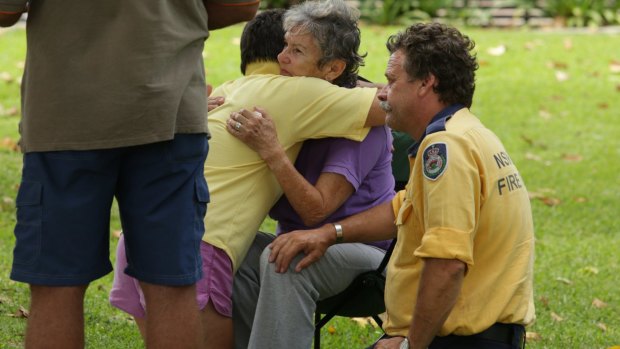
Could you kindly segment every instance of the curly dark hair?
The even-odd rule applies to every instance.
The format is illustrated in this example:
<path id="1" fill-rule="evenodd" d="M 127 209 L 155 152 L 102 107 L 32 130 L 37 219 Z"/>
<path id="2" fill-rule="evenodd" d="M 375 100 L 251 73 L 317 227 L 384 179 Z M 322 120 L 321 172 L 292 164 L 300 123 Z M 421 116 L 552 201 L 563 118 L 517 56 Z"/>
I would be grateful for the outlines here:
<path id="1" fill-rule="evenodd" d="M 434 92 L 438 94 L 440 102 L 449 105 L 459 103 L 471 108 L 475 86 L 475 72 L 478 68 L 475 54 L 470 52 L 475 46 L 474 42 L 454 28 L 443 24 L 435 23 L 419 23 L 409 27 L 403 32 L 390 36 L 386 45 L 391 54 L 401 49 L 405 55 L 404 67 L 411 80 L 427 78 L 431 73 L 439 81 L 433 88 Z"/>
<path id="2" fill-rule="evenodd" d="M 358 53 L 361 40 L 361 33 L 358 25 L 359 11 L 349 6 L 342 0 L 329 0 L 327 1 L 306 1 L 289 9 L 285 15 L 284 22 L 285 30 L 297 33 L 308 33 L 312 35 L 318 44 L 322 52 L 322 57 L 318 63 L 319 69 L 334 59 L 342 59 L 346 64 L 345 69 L 341 75 L 332 82 L 337 85 L 344 87 L 356 87 L 358 68 L 364 65 L 364 56 Z"/>
<path id="3" fill-rule="evenodd" d="M 240 41 L 241 59 L 241 71 L 244 75 L 247 64 L 262 61 L 268 62 L 273 61 L 277 62 L 277 56 L 283 49 L 285 45 L 284 37 L 283 18 L 285 11 L 284 9 L 269 9 L 261 12 L 246 24 L 243 30 Z"/>

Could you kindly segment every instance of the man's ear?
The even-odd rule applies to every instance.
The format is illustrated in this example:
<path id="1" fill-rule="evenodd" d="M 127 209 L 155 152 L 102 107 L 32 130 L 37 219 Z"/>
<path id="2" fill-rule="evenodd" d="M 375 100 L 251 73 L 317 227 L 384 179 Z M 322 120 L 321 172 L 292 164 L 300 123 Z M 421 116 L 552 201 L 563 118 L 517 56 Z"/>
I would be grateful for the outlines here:
<path id="1" fill-rule="evenodd" d="M 323 69 L 325 76 L 325 80 L 332 82 L 338 78 L 342 74 L 346 67 L 346 61 L 339 59 L 335 59 L 324 65 Z"/>
<path id="2" fill-rule="evenodd" d="M 431 73 L 429 73 L 427 77 L 423 79 L 419 89 L 420 94 L 425 94 L 429 92 L 434 92 L 434 87 L 437 85 L 438 81 L 436 77 Z"/>

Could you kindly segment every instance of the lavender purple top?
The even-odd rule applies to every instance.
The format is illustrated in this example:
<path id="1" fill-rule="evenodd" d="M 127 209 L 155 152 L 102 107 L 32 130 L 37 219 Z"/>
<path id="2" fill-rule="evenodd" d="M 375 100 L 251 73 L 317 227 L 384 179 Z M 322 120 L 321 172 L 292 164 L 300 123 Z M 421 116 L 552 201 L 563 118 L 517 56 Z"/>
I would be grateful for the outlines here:
<path id="1" fill-rule="evenodd" d="M 349 216 L 366 210 L 377 205 L 391 200 L 394 195 L 394 181 L 391 168 L 392 153 L 391 155 L 392 139 L 390 130 L 384 126 L 372 128 L 367 136 L 362 142 L 358 142 L 340 138 L 330 138 L 306 140 L 295 162 L 296 169 L 312 184 L 316 183 L 321 173 L 326 172 L 343 175 L 356 191 L 346 200 L 344 204 L 317 226 L 321 226 L 329 222 L 336 222 Z M 304 225 L 302 220 L 292 207 L 284 194 L 270 211 L 270 216 L 278 222 L 277 234 L 294 230 L 311 229 L 316 227 L 310 227 Z M 390 240 L 367 243 L 385 250 L 389 246 Z"/>

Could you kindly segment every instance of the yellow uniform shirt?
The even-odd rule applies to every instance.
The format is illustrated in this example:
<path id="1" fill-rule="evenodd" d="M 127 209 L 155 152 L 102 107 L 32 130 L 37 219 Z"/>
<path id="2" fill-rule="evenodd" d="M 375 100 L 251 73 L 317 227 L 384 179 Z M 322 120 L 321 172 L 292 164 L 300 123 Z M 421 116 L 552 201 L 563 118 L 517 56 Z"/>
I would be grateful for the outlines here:
<path id="1" fill-rule="evenodd" d="M 384 327 L 387 334 L 404 336 L 408 333 L 416 300 L 424 258 L 458 259 L 467 264 L 468 268 L 457 303 L 438 334 L 472 335 L 483 331 L 497 322 L 528 325 L 535 319 L 533 296 L 534 237 L 531 210 L 528 194 L 523 181 L 499 139 L 465 108 L 459 110 L 451 117 L 447 116 L 431 124 L 419 148 L 421 152 L 413 160 L 412 173 L 406 190 L 398 194 L 393 201 L 398 229 L 398 240 L 388 267 L 385 298 L 388 317 Z"/>
<path id="2" fill-rule="evenodd" d="M 279 141 L 293 163 L 304 140 L 312 138 L 339 137 L 362 141 L 370 129 L 363 127 L 376 93 L 375 88 L 359 88 L 349 89 L 341 88 L 321 79 L 304 77 L 286 77 L 278 75 L 279 67 L 273 63 L 249 65 L 247 69 L 248 76 L 223 84 L 213 92 L 212 96 L 225 96 L 225 103 L 208 114 L 208 123 L 211 133 L 210 148 L 205 167 L 205 176 L 208 182 L 211 199 L 205 219 L 205 241 L 226 251 L 231 258 L 235 269 L 240 265 L 261 223 L 282 193 L 279 183 L 259 155 L 226 131 L 226 122 L 231 112 L 244 108 L 251 110 L 256 106 L 264 108 L 275 122 Z"/>

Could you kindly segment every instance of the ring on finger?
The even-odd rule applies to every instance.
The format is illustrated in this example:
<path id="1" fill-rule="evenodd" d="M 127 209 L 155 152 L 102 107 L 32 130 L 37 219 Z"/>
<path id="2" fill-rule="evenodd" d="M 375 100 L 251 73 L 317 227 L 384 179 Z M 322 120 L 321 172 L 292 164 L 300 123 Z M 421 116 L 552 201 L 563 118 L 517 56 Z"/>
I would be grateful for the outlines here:
<path id="1" fill-rule="evenodd" d="M 241 123 L 240 122 L 236 122 L 234 126 L 234 128 L 238 131 L 239 131 L 241 127 Z"/>

